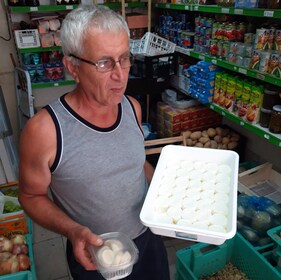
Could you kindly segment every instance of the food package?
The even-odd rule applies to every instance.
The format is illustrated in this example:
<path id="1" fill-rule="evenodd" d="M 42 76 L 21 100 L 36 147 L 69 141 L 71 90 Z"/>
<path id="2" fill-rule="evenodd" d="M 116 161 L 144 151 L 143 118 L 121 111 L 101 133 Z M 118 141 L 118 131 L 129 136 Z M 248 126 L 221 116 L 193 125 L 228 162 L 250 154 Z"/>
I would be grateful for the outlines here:
<path id="1" fill-rule="evenodd" d="M 277 204 L 273 201 L 265 197 L 250 196 L 243 194 L 238 195 L 237 216 L 237 230 L 250 242 L 255 246 L 262 246 L 267 244 L 271 242 L 271 241 L 267 234 L 267 230 L 268 230 L 281 224 L 281 206 Z"/>
<path id="2" fill-rule="evenodd" d="M 54 46 L 54 37 L 52 33 L 47 33 L 45 34 L 41 34 L 40 39 L 42 48 L 43 47 L 50 47 Z"/>

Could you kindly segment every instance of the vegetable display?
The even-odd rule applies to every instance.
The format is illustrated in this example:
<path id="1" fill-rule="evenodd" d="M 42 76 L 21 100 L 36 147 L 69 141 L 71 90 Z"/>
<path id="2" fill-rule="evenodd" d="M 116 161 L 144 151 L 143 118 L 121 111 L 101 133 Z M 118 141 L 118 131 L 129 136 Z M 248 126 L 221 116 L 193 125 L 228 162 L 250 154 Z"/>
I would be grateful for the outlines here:
<path id="1" fill-rule="evenodd" d="M 28 245 L 27 247 L 25 236 L 20 234 L 16 234 L 10 238 L 10 239 L 4 236 L 0 236 L 0 275 L 8 274 L 26 270 L 30 267 L 31 261 L 28 255 Z"/>
<path id="2" fill-rule="evenodd" d="M 12 201 L 5 201 L 4 205 L 3 214 L 11 213 L 16 212 L 22 210 L 22 207 L 21 206 L 17 204 Z"/>
<path id="3" fill-rule="evenodd" d="M 233 280 L 249 280 L 249 278 L 241 271 L 231 263 L 229 262 L 224 268 L 210 276 L 202 278 L 199 279 L 202 280 L 226 280 L 224 279 Z"/>
<path id="4" fill-rule="evenodd" d="M 199 131 L 189 131 L 185 132 L 187 146 L 195 146 L 195 147 L 220 149 L 231 150 L 235 149 L 238 146 L 240 138 L 240 135 L 232 130 L 228 128 L 217 127 L 215 128 L 208 128 L 207 130 Z"/>

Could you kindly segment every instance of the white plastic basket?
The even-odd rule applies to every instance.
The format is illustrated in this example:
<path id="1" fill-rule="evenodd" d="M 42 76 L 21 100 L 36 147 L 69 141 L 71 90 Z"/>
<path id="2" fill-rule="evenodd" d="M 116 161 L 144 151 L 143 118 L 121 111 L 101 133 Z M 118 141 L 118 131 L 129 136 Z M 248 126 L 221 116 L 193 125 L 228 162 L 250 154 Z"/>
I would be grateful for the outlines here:
<path id="1" fill-rule="evenodd" d="M 150 32 L 147 32 L 141 39 L 137 40 L 130 40 L 130 50 L 132 54 L 140 54 L 150 56 L 174 53 L 176 45 L 168 40 L 165 39 L 157 35 Z"/>

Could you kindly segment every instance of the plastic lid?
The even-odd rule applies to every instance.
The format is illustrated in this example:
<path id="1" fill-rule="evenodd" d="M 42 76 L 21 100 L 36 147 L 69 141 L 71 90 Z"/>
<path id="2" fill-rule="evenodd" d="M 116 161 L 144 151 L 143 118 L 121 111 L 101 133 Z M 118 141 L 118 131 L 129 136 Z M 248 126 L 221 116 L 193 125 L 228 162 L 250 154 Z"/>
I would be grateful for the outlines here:
<path id="1" fill-rule="evenodd" d="M 265 89 L 264 92 L 264 94 L 274 95 L 278 94 L 278 91 L 274 90 Z"/>
<path id="2" fill-rule="evenodd" d="M 274 107 L 273 105 L 273 110 L 279 112 L 281 112 L 281 105 L 275 105 Z"/>
<path id="3" fill-rule="evenodd" d="M 272 111 L 273 110 L 264 109 L 266 108 L 261 108 L 261 112 L 270 114 Z"/>

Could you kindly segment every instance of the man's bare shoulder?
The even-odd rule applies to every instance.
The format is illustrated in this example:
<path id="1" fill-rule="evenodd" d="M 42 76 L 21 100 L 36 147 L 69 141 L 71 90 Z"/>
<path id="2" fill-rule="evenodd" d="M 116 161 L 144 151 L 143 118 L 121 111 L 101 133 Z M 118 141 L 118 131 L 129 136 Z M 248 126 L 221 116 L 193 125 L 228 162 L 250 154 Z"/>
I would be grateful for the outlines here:
<path id="1" fill-rule="evenodd" d="M 29 119 L 24 128 L 22 132 L 22 137 L 32 137 L 32 139 L 46 139 L 46 137 L 50 139 L 51 138 L 55 136 L 55 126 L 52 119 L 50 115 L 47 111 L 46 109 L 42 109 L 36 113 L 31 119 Z"/>

